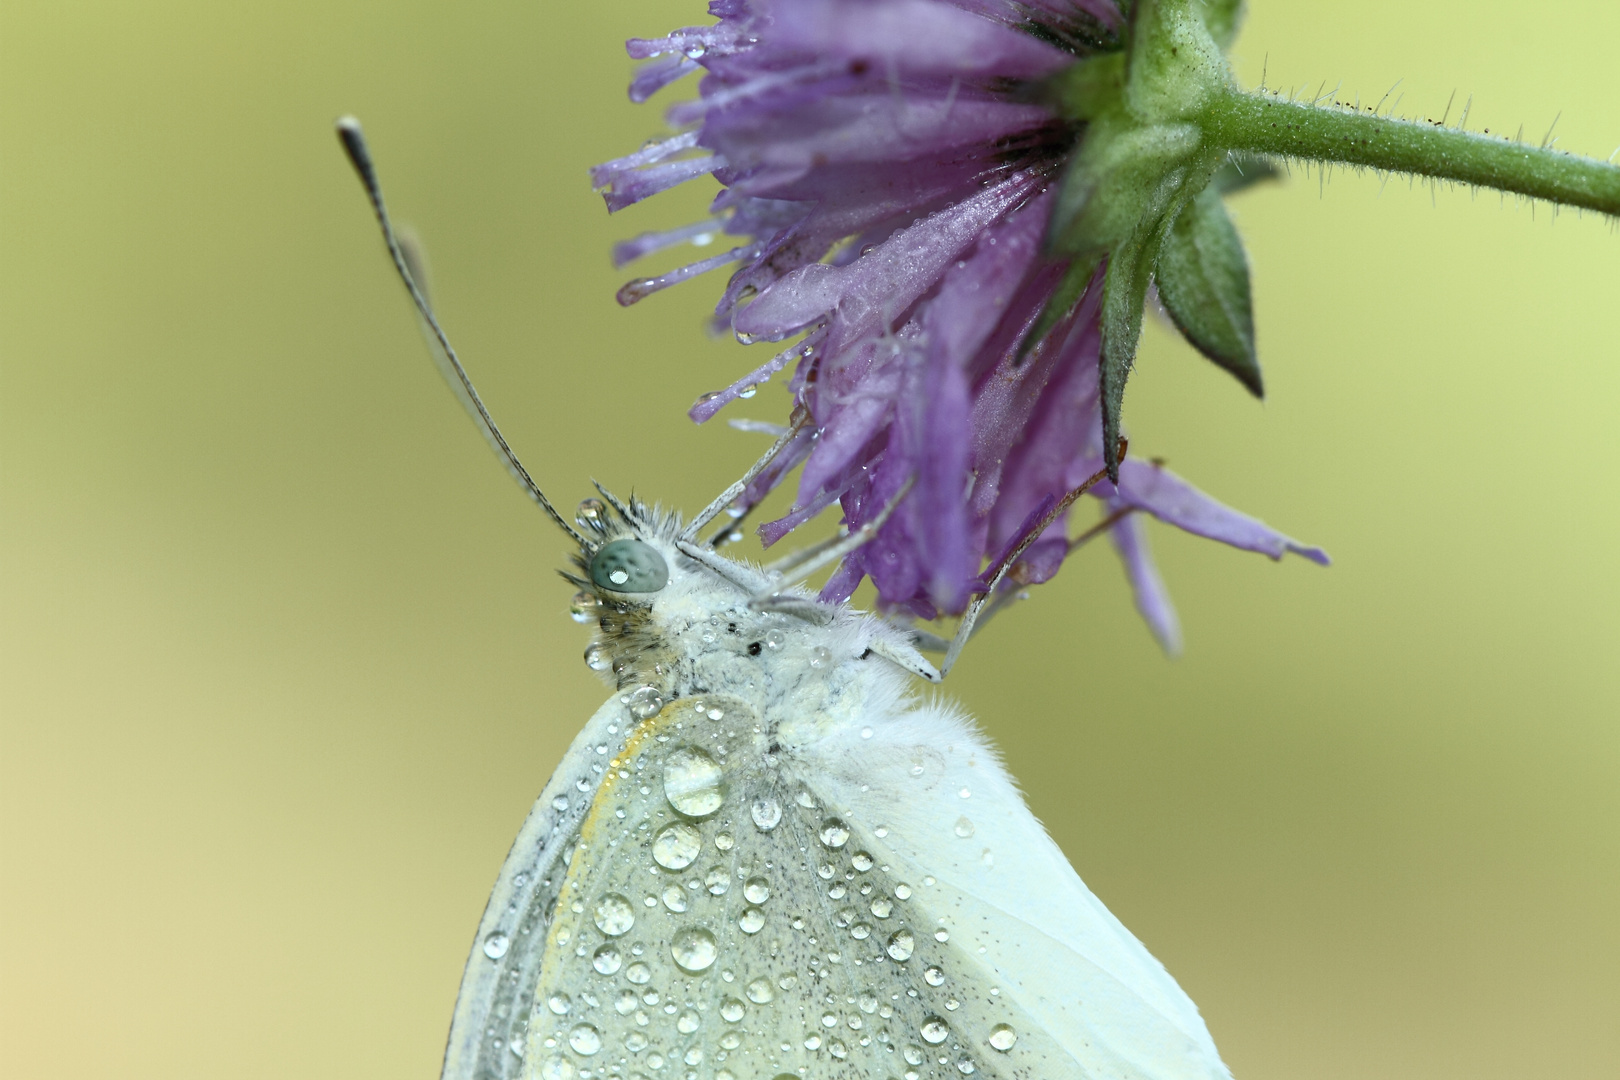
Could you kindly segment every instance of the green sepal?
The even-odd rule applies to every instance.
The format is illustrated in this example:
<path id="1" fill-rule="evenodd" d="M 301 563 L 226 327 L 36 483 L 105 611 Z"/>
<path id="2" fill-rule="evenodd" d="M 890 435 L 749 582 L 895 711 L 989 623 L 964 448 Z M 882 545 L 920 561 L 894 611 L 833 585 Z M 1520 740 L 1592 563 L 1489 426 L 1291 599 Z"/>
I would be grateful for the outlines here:
<path id="1" fill-rule="evenodd" d="M 1249 271 L 1242 242 L 1222 203 L 1218 189 L 1212 184 L 1181 210 L 1160 247 L 1154 271 L 1161 302 L 1188 342 L 1214 363 L 1236 377 L 1256 398 L 1264 398 L 1262 375 L 1256 354 Z"/>
<path id="2" fill-rule="evenodd" d="M 1112 116 L 1093 121 L 1062 182 L 1050 229 L 1050 249 L 1059 254 L 1072 255 L 1111 250 L 1153 218 L 1155 209 L 1161 207 L 1167 180 L 1176 185 L 1183 178 L 1173 175 L 1178 167 L 1196 154 L 1200 139 L 1198 128 L 1188 124 L 1133 126 Z"/>
<path id="3" fill-rule="evenodd" d="M 1102 258 L 1101 252 L 1078 256 L 1070 262 L 1057 288 L 1043 307 L 1035 322 L 1020 344 L 1014 360 L 1015 367 L 1023 363 L 1029 352 L 1045 338 L 1063 318 L 1070 314 L 1084 296 Z"/>
<path id="4" fill-rule="evenodd" d="M 1150 253 L 1144 250 L 1147 238 L 1140 233 L 1117 245 L 1110 254 L 1104 278 L 1100 325 L 1102 333 L 1099 360 L 1099 398 L 1102 417 L 1104 462 L 1110 479 L 1117 484 L 1119 477 L 1119 443 L 1124 389 L 1132 367 L 1142 327 L 1144 302 L 1149 281 Z"/>

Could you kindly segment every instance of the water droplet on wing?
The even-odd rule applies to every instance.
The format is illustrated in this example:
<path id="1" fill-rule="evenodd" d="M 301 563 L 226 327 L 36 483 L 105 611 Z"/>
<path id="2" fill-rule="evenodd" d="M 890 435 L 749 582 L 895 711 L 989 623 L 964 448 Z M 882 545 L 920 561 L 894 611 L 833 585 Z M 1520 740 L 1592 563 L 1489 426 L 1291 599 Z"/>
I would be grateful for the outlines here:
<path id="1" fill-rule="evenodd" d="M 676 822 L 659 831 L 653 842 L 652 851 L 655 862 L 666 870 L 683 870 L 693 862 L 701 851 L 702 839 L 700 831 L 692 825 L 685 822 Z"/>
<path id="2" fill-rule="evenodd" d="M 597 904 L 593 916 L 595 924 L 601 932 L 611 937 L 618 937 L 629 931 L 634 924 L 634 912 L 628 900 L 621 895 L 611 893 L 604 896 Z"/>
<path id="3" fill-rule="evenodd" d="M 493 960 L 498 960 L 506 954 L 510 945 L 510 937 L 502 931 L 495 931 L 486 936 L 483 942 L 483 950 L 486 956 Z"/>
<path id="4" fill-rule="evenodd" d="M 689 927 L 676 932 L 671 941 L 671 955 L 679 968 L 689 974 L 698 974 L 710 968 L 717 958 L 718 950 L 715 938 L 708 930 L 698 927 Z"/>
<path id="5" fill-rule="evenodd" d="M 665 794 L 671 806 L 686 817 L 700 818 L 713 814 L 722 804 L 721 769 L 711 756 L 702 750 L 690 746 L 674 750 L 665 761 L 663 775 Z"/>
<path id="6" fill-rule="evenodd" d="M 1016 1043 L 1017 1035 L 1014 1029 L 1006 1024 L 999 1024 L 992 1028 L 988 1041 L 992 1048 L 1004 1053 L 1010 1050 Z"/>

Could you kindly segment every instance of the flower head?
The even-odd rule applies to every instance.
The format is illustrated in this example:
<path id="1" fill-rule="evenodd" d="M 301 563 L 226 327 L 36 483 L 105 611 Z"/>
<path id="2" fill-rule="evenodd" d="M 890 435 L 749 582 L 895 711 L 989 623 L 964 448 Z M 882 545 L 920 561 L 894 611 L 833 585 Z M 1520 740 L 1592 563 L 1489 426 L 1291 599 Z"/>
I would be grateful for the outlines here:
<path id="1" fill-rule="evenodd" d="M 873 540 L 846 556 L 823 590 L 827 599 L 845 598 L 868 576 L 885 606 L 926 618 L 960 611 L 987 587 L 998 560 L 1043 529 L 1018 558 L 1013 583 L 1048 580 L 1072 548 L 1062 517 L 1043 525 L 1054 504 L 1105 466 L 1099 379 L 1101 272 L 1097 256 L 1054 256 L 1048 240 L 1066 169 L 1084 127 L 1054 104 L 1050 80 L 1087 58 L 1119 50 L 1126 25 L 1110 0 L 713 0 L 714 24 L 629 43 L 630 55 L 648 60 L 630 86 L 636 101 L 701 68 L 700 95 L 669 110 L 678 134 L 592 171 L 612 210 L 698 176 L 713 174 L 722 186 L 708 221 L 620 244 L 619 263 L 716 230 L 740 238 L 731 250 L 620 290 L 624 304 L 714 267 L 736 265 L 715 313 L 742 341 L 794 342 L 723 391 L 703 396 L 691 411 L 700 423 L 785 369 L 805 422 L 739 500 L 750 506 L 802 463 L 795 507 L 759 530 L 768 545 L 837 501 L 851 529 L 872 521 L 900 500 Z M 1322 555 L 1203 495 L 1158 465 L 1132 458 L 1090 492 L 1103 502 L 1142 612 L 1167 648 L 1178 641 L 1175 616 L 1148 553 L 1140 510 L 1196 534 L 1277 558 L 1291 550 L 1323 562 Z"/>

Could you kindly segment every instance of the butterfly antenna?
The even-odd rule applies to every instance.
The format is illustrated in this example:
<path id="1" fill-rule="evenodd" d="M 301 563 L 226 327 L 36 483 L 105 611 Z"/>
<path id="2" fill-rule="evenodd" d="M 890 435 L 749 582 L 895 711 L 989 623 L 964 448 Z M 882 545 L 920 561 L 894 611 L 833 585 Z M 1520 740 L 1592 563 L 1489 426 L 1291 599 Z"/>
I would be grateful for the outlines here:
<path id="1" fill-rule="evenodd" d="M 416 309 L 430 350 L 439 369 L 490 445 L 522 488 L 554 522 L 583 547 L 594 546 L 562 517 L 531 477 L 502 434 L 481 399 L 434 314 L 416 274 L 389 217 L 371 156 L 358 119 L 346 115 L 336 121 L 337 134 L 348 159 L 358 175 L 378 221 L 392 262 Z"/>

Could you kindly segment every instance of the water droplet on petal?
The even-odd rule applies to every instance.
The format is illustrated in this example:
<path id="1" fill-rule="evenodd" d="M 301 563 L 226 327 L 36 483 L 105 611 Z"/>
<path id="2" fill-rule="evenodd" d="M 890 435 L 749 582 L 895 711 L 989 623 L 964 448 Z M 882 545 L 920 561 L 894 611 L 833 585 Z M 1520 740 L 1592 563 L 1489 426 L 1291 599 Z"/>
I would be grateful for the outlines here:
<path id="1" fill-rule="evenodd" d="M 724 800 L 720 785 L 722 773 L 720 767 L 709 754 L 697 748 L 683 747 L 672 752 L 665 762 L 663 773 L 665 795 L 672 807 L 685 816 L 696 818 L 708 816 L 718 810 Z"/>
<path id="2" fill-rule="evenodd" d="M 580 1023 L 570 1030 L 568 1037 L 570 1047 L 577 1053 L 583 1056 L 590 1056 L 595 1054 L 601 1049 L 602 1043 L 599 1031 L 589 1023 Z"/>
<path id="3" fill-rule="evenodd" d="M 1006 1024 L 999 1024 L 992 1028 L 988 1040 L 990 1045 L 996 1050 L 1004 1053 L 1010 1050 L 1016 1043 L 1017 1035 L 1014 1029 Z"/>
<path id="4" fill-rule="evenodd" d="M 935 1016 L 925 1020 L 921 1026 L 920 1033 L 923 1040 L 931 1045 L 938 1045 L 944 1042 L 949 1034 L 949 1028 L 943 1020 Z"/>
<path id="5" fill-rule="evenodd" d="M 907 961 L 914 952 L 915 944 L 915 939 L 909 930 L 902 928 L 890 936 L 886 949 L 889 956 L 896 961 Z"/>
<path id="6" fill-rule="evenodd" d="M 708 930 L 697 927 L 689 927 L 676 932 L 671 940 L 671 955 L 679 968 L 689 974 L 698 974 L 710 968 L 718 957 L 718 950 L 715 938 Z"/>
<path id="7" fill-rule="evenodd" d="M 768 831 L 772 829 L 781 821 L 782 809 L 780 805 L 774 798 L 763 797 L 754 799 L 751 810 L 752 818 L 757 827 L 763 831 Z"/>
<path id="8" fill-rule="evenodd" d="M 696 859 L 702 848 L 702 836 L 697 828 L 685 822 L 676 822 L 659 831 L 653 842 L 652 851 L 655 862 L 663 868 L 676 871 L 684 869 Z"/>
<path id="9" fill-rule="evenodd" d="M 611 937 L 618 937 L 629 931 L 634 924 L 634 912 L 628 900 L 621 895 L 611 893 L 604 896 L 597 904 L 593 916 L 595 924 L 601 932 Z"/>
<path id="10" fill-rule="evenodd" d="M 510 937 L 502 931 L 495 931 L 486 936 L 483 942 L 483 950 L 486 956 L 493 960 L 498 960 L 506 954 L 510 945 Z"/>

